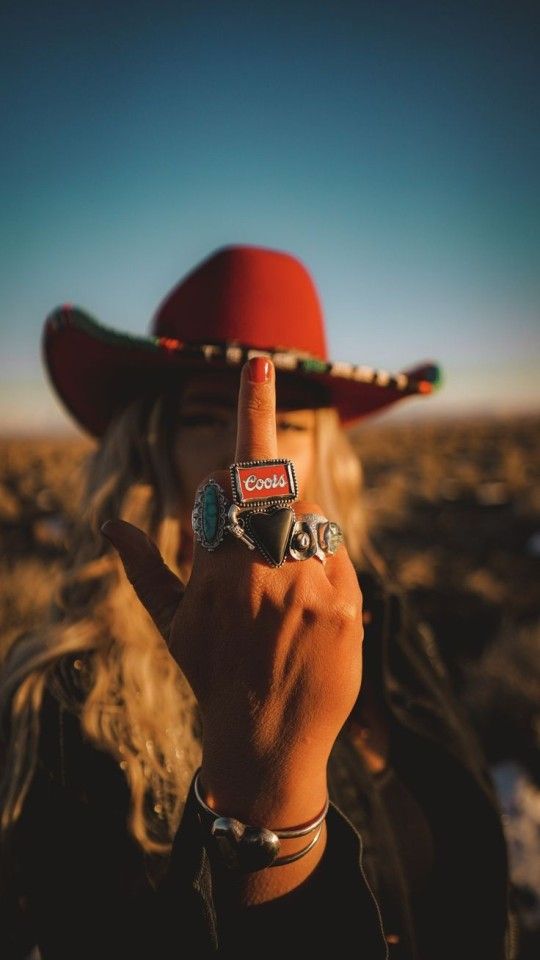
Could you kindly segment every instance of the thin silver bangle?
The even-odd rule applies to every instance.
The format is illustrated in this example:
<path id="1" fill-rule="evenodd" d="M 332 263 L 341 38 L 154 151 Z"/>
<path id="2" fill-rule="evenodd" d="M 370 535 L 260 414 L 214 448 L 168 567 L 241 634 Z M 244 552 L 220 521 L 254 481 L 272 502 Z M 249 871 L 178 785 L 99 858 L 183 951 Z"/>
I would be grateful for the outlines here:
<path id="1" fill-rule="evenodd" d="M 297 827 L 279 829 L 267 828 L 280 839 L 293 839 L 305 836 L 320 827 L 326 817 L 329 807 L 329 798 L 328 795 L 325 804 L 322 810 L 315 819 L 304 825 Z M 204 810 L 214 818 L 221 818 L 223 815 L 209 807 L 203 799 L 200 792 L 199 779 L 200 769 L 195 776 L 194 785 L 194 790 L 197 801 Z M 306 853 L 308 848 L 304 848 Z"/>
<path id="2" fill-rule="evenodd" d="M 291 863 L 301 858 L 309 852 L 317 843 L 319 841 L 322 829 L 322 825 L 320 825 L 315 835 L 307 845 L 294 853 L 280 857 L 269 864 L 269 867 L 275 867 Z"/>
<path id="3" fill-rule="evenodd" d="M 273 830 L 262 827 L 254 827 L 230 817 L 224 817 L 207 805 L 200 792 L 199 769 L 194 777 L 194 795 L 202 811 L 212 822 L 208 838 L 213 850 L 219 854 L 221 859 L 229 868 L 244 872 L 253 872 L 272 867 L 282 866 L 297 861 L 315 847 L 321 837 L 322 825 L 327 813 L 329 805 L 328 795 L 322 812 L 312 821 L 297 827 Z M 315 834 L 304 847 L 290 854 L 279 856 L 282 840 L 306 836 L 311 833 Z"/>

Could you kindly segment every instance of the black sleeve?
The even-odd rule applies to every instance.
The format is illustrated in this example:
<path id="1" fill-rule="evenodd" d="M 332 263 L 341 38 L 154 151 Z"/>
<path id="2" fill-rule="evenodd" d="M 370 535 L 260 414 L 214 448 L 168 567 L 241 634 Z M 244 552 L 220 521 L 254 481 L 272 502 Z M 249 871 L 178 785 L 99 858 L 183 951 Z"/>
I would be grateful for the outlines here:
<path id="1" fill-rule="evenodd" d="M 205 828 L 200 820 L 192 784 L 170 856 L 160 859 L 146 855 L 128 829 L 129 791 L 122 771 L 108 753 L 101 751 L 82 737 L 78 716 L 64 709 L 48 692 L 43 705 L 37 767 L 3 866 L 7 882 L 0 903 L 0 955 L 3 960 L 23 960 L 36 942 L 44 960 L 139 960 L 218 955 L 253 957 L 253 944 L 283 950 L 283 944 L 296 943 L 298 949 L 317 951 L 322 943 L 342 944 L 344 956 L 364 946 L 370 960 L 386 957 L 378 910 L 360 867 L 360 841 L 356 832 L 334 806 L 329 810 L 327 849 L 319 867 L 301 888 L 267 905 L 240 910 L 229 896 L 232 875 L 207 853 Z"/>
<path id="2" fill-rule="evenodd" d="M 43 960 L 128 960 L 188 956 L 194 906 L 202 897 L 186 863 L 184 871 L 183 895 L 174 905 L 174 925 L 165 926 L 167 899 L 159 889 L 169 858 L 147 855 L 130 833 L 128 822 L 130 796 L 123 772 L 109 754 L 100 750 L 82 736 L 78 716 L 67 710 L 47 691 L 43 702 L 37 764 L 21 815 L 2 850 L 2 888 L 0 892 L 0 957 L 4 960 L 24 960 L 32 946 L 38 944 Z M 197 935 L 204 951 L 204 930 L 197 927 Z M 175 936 L 172 941 L 165 939 L 165 932 Z"/>

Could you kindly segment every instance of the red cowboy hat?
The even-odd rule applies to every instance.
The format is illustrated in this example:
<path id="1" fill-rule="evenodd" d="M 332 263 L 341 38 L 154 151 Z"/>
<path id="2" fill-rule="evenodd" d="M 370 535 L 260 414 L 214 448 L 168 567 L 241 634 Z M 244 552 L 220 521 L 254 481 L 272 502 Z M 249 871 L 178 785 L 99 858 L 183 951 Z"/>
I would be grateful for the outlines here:
<path id="1" fill-rule="evenodd" d="M 182 280 L 164 299 L 152 320 L 150 337 L 131 336 L 103 326 L 79 308 L 67 305 L 55 309 L 46 320 L 43 339 L 44 360 L 53 385 L 66 408 L 84 429 L 94 436 L 102 436 L 115 413 L 144 392 L 161 390 L 169 382 L 180 383 L 182 373 L 214 369 L 239 368 L 249 356 L 261 351 L 272 357 L 279 379 L 293 379 L 323 386 L 327 404 L 337 407 L 344 426 L 407 396 L 431 393 L 440 379 L 437 366 L 429 362 L 410 370 L 393 374 L 348 362 L 336 363 L 328 359 L 323 319 L 319 299 L 311 277 L 301 262 L 287 253 L 249 246 L 227 246 L 213 253 Z"/>

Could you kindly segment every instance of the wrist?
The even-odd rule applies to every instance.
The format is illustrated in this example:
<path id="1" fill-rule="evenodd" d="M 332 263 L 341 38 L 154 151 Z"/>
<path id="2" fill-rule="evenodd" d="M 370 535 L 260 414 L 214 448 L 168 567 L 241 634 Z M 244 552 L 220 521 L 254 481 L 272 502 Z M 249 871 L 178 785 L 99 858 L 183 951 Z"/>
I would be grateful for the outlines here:
<path id="1" fill-rule="evenodd" d="M 207 847 L 211 857 L 216 857 L 234 871 L 242 873 L 252 873 L 270 868 L 287 867 L 312 853 L 323 835 L 324 825 L 329 805 L 328 795 L 316 816 L 302 822 L 279 827 L 267 825 L 258 827 L 251 822 L 242 822 L 238 817 L 226 816 L 223 811 L 209 806 L 201 781 L 201 770 L 195 776 L 193 789 L 199 808 L 199 816 L 207 831 Z"/>
<path id="2" fill-rule="evenodd" d="M 256 827 L 270 827 L 278 830 L 309 822 L 316 817 L 324 806 L 327 798 L 326 762 L 310 768 L 303 767 L 285 768 L 281 764 L 270 766 L 256 763 L 236 765 L 210 762 L 204 753 L 199 779 L 205 801 L 211 809 L 226 817 L 232 817 Z"/>

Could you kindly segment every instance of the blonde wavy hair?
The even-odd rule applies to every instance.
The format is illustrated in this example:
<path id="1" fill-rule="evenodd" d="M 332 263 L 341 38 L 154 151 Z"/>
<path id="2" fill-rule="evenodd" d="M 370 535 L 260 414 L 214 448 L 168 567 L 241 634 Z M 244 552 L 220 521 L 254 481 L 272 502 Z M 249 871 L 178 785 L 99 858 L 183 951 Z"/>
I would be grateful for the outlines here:
<path id="1" fill-rule="evenodd" d="M 6 833 L 19 817 L 35 768 L 40 715 L 45 689 L 50 688 L 65 708 L 78 712 L 83 734 L 117 760 L 124 772 L 131 794 L 129 829 L 145 851 L 167 853 L 178 825 L 193 772 L 200 763 L 200 736 L 194 695 L 143 606 L 136 601 L 117 554 L 99 530 L 107 518 L 120 517 L 140 527 L 156 542 L 167 565 L 185 581 L 190 571 L 177 567 L 182 535 L 177 477 L 173 465 L 172 446 L 175 430 L 175 405 L 165 393 L 154 399 L 138 399 L 116 417 L 88 464 L 80 520 L 74 536 L 61 589 L 53 604 L 49 624 L 13 641 L 4 662 L 0 687 L 0 718 L 9 730 L 0 785 L 1 830 Z M 316 466 L 306 494 L 343 527 L 351 559 L 359 567 L 367 542 L 361 499 L 361 465 L 333 407 L 315 410 Z M 83 700 L 75 703 L 59 667 L 67 663 L 85 682 Z"/>

